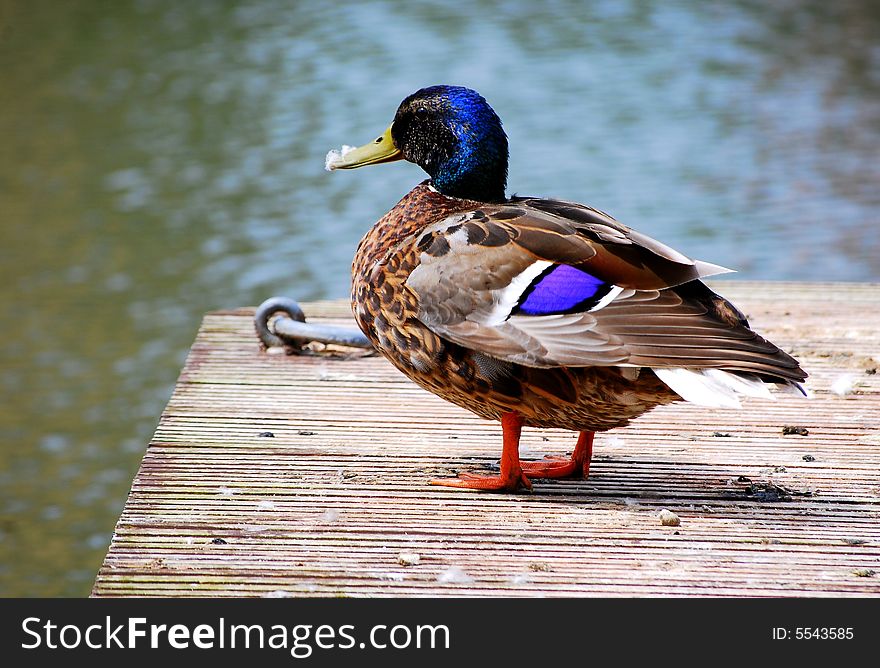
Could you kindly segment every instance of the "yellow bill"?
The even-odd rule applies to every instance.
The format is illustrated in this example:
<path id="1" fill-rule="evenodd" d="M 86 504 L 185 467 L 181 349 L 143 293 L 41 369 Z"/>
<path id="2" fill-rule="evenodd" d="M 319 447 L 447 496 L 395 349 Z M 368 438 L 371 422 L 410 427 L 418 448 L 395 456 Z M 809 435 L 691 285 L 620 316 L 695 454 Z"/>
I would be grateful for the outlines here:
<path id="1" fill-rule="evenodd" d="M 394 143 L 391 134 L 391 125 L 381 136 L 372 142 L 356 148 L 345 146 L 340 150 L 335 149 L 328 152 L 325 162 L 325 168 L 329 171 L 340 169 L 351 169 L 367 165 L 383 163 L 403 159 L 403 155 Z"/>

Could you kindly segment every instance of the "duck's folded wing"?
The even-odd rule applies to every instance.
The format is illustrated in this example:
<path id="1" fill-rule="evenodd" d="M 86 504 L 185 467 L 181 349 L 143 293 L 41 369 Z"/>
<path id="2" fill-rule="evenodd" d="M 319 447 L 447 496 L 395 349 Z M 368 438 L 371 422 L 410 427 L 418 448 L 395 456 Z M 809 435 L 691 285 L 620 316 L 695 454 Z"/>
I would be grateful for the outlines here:
<path id="1" fill-rule="evenodd" d="M 521 200 L 509 205 L 489 207 L 449 218 L 425 230 L 410 243 L 416 244 L 421 260 L 405 283 L 417 296 L 420 320 L 439 335 L 460 345 L 501 359 L 531 366 L 629 366 L 715 368 L 745 371 L 798 381 L 805 376 L 793 359 L 749 329 L 743 315 L 699 281 L 701 277 L 723 272 L 723 268 L 693 260 L 660 243 L 623 226 L 601 212 L 570 203 L 539 200 L 544 209 L 534 206 L 535 200 Z"/>

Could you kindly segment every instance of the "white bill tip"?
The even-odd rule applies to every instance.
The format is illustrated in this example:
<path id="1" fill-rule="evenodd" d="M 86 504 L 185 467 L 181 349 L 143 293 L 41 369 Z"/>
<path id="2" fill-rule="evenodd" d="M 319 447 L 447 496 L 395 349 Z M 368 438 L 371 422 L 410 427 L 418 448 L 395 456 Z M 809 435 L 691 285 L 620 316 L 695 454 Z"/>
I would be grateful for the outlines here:
<path id="1" fill-rule="evenodd" d="M 333 149 L 328 152 L 325 159 L 325 169 L 328 171 L 334 171 L 337 167 L 338 163 L 341 162 L 344 156 L 355 148 L 354 146 L 343 145 L 340 149 Z"/>

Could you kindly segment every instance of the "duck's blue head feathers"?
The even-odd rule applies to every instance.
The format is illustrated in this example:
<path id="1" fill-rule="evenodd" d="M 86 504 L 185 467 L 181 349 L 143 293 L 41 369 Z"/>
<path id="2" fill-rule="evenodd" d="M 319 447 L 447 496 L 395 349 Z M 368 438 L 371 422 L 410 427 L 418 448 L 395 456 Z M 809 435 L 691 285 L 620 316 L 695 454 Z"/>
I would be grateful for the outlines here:
<path id="1" fill-rule="evenodd" d="M 449 196 L 492 202 L 505 200 L 508 160 L 508 142 L 499 117 L 480 94 L 470 89 L 457 86 L 440 85 L 421 89 L 404 99 L 397 111 L 391 130 L 391 136 L 404 158 L 421 166 L 431 177 L 434 185 L 440 192 Z"/>

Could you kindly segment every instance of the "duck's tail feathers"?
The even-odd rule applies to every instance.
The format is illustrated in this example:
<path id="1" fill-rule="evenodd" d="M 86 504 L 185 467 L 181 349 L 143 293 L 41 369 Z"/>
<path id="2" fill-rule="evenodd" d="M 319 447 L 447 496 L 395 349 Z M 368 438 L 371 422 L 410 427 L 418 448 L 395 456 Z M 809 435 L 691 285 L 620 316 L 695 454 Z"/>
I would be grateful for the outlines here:
<path id="1" fill-rule="evenodd" d="M 686 401 L 708 407 L 728 407 L 737 408 L 741 407 L 739 396 L 747 396 L 773 400 L 768 383 L 756 375 L 752 374 L 713 369 L 663 368 L 651 368 L 655 374 L 668 386 Z M 799 382 L 780 380 L 772 383 L 784 392 L 806 397 L 811 395 Z"/>

